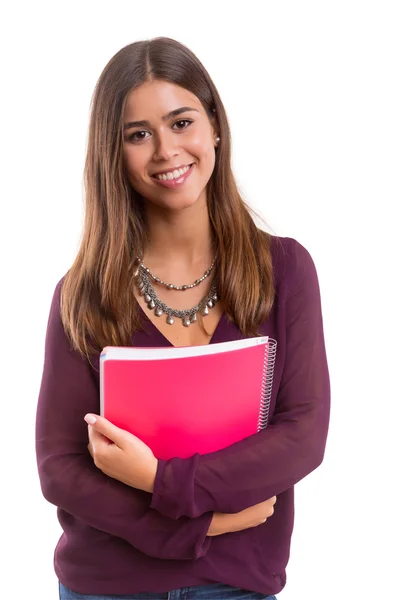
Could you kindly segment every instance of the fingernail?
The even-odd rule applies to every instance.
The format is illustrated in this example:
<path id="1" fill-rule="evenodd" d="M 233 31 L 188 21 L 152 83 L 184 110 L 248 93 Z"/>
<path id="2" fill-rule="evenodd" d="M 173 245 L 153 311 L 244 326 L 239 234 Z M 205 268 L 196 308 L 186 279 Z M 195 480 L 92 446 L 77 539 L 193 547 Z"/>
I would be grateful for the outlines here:
<path id="1" fill-rule="evenodd" d="M 92 415 L 86 415 L 84 418 L 84 419 L 87 423 L 92 425 L 96 422 L 96 418 Z"/>

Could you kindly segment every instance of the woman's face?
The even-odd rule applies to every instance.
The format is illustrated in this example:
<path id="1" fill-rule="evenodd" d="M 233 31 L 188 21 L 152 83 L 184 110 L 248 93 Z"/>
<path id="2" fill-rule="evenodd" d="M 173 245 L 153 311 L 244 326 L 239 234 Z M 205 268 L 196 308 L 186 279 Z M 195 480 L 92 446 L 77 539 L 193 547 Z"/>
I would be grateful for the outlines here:
<path id="1" fill-rule="evenodd" d="M 206 185 L 212 174 L 215 163 L 216 133 L 199 99 L 187 90 L 173 83 L 155 80 L 141 85 L 129 94 L 124 115 L 124 162 L 128 178 L 133 188 L 145 199 L 158 207 L 173 211 L 187 208 L 198 202 L 206 202 Z M 164 172 L 163 181 L 159 181 L 156 176 Z"/>

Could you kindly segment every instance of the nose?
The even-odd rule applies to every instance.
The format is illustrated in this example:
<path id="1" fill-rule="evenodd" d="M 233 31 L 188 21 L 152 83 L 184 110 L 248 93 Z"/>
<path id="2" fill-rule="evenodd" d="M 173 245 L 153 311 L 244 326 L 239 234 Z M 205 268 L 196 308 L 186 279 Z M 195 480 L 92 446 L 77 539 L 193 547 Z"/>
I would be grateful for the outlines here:
<path id="1" fill-rule="evenodd" d="M 165 131 L 154 136 L 155 141 L 155 145 L 153 159 L 156 161 L 169 161 L 173 157 L 178 155 L 179 153 L 177 142 L 177 136 L 172 133 L 174 132 Z"/>

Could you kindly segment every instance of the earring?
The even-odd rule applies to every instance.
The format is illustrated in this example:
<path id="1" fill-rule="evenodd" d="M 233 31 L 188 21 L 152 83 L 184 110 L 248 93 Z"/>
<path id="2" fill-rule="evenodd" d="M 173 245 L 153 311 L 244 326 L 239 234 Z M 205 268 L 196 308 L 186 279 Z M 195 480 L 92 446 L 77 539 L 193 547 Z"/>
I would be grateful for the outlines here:
<path id="1" fill-rule="evenodd" d="M 218 145 L 220 141 L 221 138 L 218 136 L 215 138 L 215 140 L 217 144 Z"/>

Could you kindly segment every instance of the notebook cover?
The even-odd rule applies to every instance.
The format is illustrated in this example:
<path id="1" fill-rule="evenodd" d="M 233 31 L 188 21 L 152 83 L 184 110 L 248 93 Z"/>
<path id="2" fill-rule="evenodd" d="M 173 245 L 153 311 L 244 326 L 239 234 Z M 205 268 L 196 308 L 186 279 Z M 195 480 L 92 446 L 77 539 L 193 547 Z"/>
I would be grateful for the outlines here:
<path id="1" fill-rule="evenodd" d="M 219 450 L 258 432 L 267 423 L 276 341 L 264 337 L 264 342 L 250 347 L 208 355 L 157 360 L 129 360 L 107 357 L 107 347 L 101 355 L 100 368 L 101 396 L 101 413 L 115 425 L 132 433 L 145 442 L 152 450 L 157 458 L 166 460 L 173 457 L 188 458 L 196 453 L 203 454 Z M 213 352 L 218 344 L 213 344 Z"/>

